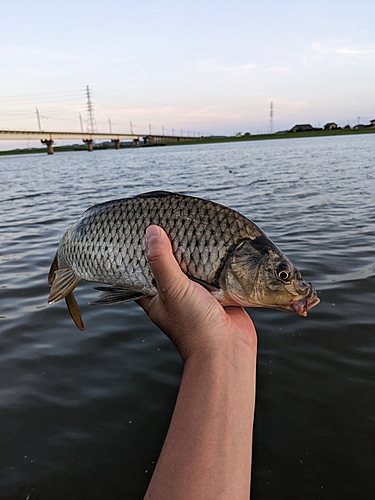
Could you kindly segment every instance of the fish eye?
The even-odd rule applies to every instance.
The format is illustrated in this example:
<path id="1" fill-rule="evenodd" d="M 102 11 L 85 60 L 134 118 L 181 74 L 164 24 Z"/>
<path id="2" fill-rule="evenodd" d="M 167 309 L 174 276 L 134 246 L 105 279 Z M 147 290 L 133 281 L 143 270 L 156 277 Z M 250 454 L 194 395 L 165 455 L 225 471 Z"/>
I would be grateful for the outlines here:
<path id="1" fill-rule="evenodd" d="M 291 276 L 291 272 L 290 271 L 286 265 L 282 264 L 281 265 L 280 264 L 276 270 L 276 273 L 277 277 L 283 281 L 287 281 L 289 280 Z"/>

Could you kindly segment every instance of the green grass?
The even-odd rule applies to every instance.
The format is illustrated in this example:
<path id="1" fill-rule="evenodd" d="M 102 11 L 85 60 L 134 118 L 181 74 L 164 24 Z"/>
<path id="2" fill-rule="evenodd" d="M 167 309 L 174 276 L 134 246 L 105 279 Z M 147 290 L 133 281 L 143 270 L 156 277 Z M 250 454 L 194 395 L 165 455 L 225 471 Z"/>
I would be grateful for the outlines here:
<path id="1" fill-rule="evenodd" d="M 168 143 L 168 145 L 195 144 L 229 142 L 240 142 L 264 140 L 285 139 L 292 139 L 304 137 L 318 137 L 325 136 L 348 135 L 353 135 L 375 133 L 375 127 L 367 127 L 369 128 L 355 129 L 322 130 L 307 132 L 300 132 L 294 133 L 290 132 L 270 134 L 261 134 L 238 137 L 210 138 L 199 139 L 188 141 Z"/>

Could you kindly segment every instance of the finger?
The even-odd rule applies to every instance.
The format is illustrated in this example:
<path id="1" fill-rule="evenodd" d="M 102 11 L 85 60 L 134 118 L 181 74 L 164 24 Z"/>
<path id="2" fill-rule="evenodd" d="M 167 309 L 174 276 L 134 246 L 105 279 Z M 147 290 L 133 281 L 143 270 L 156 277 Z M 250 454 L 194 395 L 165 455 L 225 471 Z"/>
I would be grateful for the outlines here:
<path id="1" fill-rule="evenodd" d="M 146 232 L 147 254 L 147 258 L 153 274 L 156 281 L 159 294 L 163 293 L 172 287 L 178 286 L 188 282 L 188 278 L 183 273 L 173 254 L 170 240 L 162 228 L 152 225 L 147 228 Z"/>

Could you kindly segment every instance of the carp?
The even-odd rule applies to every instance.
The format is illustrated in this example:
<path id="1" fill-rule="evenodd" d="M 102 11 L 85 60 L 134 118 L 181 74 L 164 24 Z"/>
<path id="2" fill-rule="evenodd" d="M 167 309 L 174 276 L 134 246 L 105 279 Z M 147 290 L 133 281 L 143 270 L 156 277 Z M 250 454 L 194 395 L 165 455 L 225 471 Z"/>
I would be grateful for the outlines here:
<path id="1" fill-rule="evenodd" d="M 234 305 L 245 307 L 265 307 L 295 312 L 306 317 L 307 311 L 320 302 L 313 284 L 303 280 L 300 272 L 255 223 L 239 213 L 225 206 L 200 198 L 162 191 L 155 191 L 133 197 L 105 202 L 89 208 L 68 230 L 61 239 L 47 279 L 51 287 L 48 303 L 55 302 L 65 298 L 70 313 L 78 328 L 85 329 L 73 291 L 82 280 L 110 285 L 96 288 L 103 293 L 91 304 L 98 305 L 107 305 L 130 301 L 157 295 L 157 287 L 146 257 L 145 232 L 148 226 L 155 224 L 163 228 L 170 239 L 174 255 L 182 270 L 188 277 L 204 286 L 223 306 Z"/>

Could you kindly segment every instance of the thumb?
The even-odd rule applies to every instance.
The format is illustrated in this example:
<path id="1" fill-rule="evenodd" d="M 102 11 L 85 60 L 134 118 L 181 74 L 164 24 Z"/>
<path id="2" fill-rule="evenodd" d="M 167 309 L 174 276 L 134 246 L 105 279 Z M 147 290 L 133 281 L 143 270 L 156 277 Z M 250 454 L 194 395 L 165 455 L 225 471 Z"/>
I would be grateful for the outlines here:
<path id="1" fill-rule="evenodd" d="M 159 295 L 163 295 L 176 286 L 181 286 L 184 282 L 188 282 L 188 278 L 183 273 L 173 254 L 171 243 L 167 235 L 163 229 L 155 225 L 150 225 L 146 231 L 146 237 L 147 259 L 157 284 L 158 291 Z"/>

